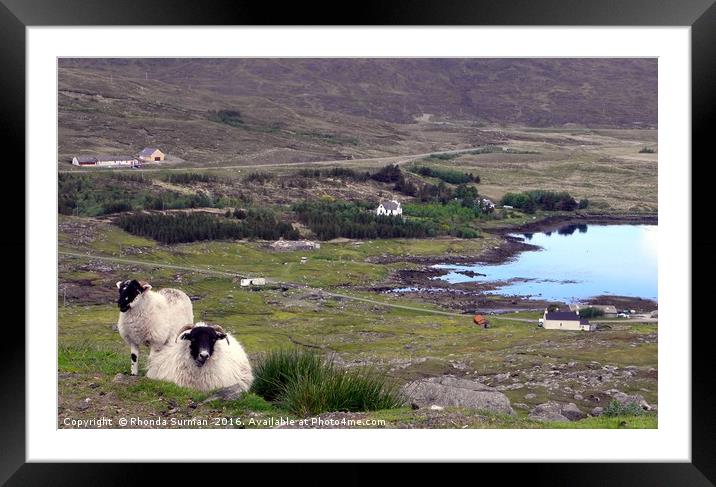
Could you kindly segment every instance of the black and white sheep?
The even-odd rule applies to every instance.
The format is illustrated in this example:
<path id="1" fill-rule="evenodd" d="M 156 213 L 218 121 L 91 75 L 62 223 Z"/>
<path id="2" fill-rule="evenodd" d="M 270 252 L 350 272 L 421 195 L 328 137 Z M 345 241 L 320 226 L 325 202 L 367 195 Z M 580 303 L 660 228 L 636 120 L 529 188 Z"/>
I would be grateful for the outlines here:
<path id="1" fill-rule="evenodd" d="M 253 374 L 248 357 L 240 343 L 218 325 L 210 325 L 200 322 L 195 325 L 187 325 L 179 333 L 175 341 L 150 356 L 147 377 L 172 382 L 180 386 L 205 391 L 232 386 L 244 391 L 249 389 L 253 381 Z"/>
<path id="2" fill-rule="evenodd" d="M 175 338 L 181 327 L 189 323 L 193 323 L 193 307 L 190 298 L 180 290 L 169 288 L 153 291 L 151 284 L 134 280 L 125 280 L 116 283 L 119 293 L 118 304 L 120 311 L 117 327 L 121 336 L 130 347 L 131 375 L 138 375 L 139 345 L 144 344 L 150 346 L 150 356 Z"/>

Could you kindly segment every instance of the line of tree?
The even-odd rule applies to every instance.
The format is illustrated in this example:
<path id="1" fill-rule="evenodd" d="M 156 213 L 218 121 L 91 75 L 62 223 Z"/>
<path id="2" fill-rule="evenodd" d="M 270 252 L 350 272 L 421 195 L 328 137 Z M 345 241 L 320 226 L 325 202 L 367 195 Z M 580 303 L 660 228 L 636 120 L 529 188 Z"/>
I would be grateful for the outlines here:
<path id="1" fill-rule="evenodd" d="M 202 173 L 195 173 L 187 172 L 185 173 L 170 173 L 163 175 L 163 179 L 168 182 L 174 184 L 182 184 L 187 185 L 198 182 L 205 183 L 215 182 L 219 179 L 217 177 Z"/>
<path id="2" fill-rule="evenodd" d="M 370 172 L 366 171 L 358 171 L 348 168 L 335 167 L 327 169 L 309 168 L 299 170 L 297 173 L 300 177 L 317 179 L 326 177 L 357 181 L 367 181 L 370 177 Z"/>
<path id="3" fill-rule="evenodd" d="M 588 200 L 584 199 L 578 202 L 567 192 L 558 192 L 542 190 L 535 190 L 521 193 L 507 193 L 502 197 L 501 204 L 515 207 L 527 213 L 533 213 L 538 210 L 551 211 L 573 211 L 579 208 L 582 209 L 588 206 Z"/>
<path id="4" fill-rule="evenodd" d="M 296 214 L 298 220 L 312 230 L 318 239 L 325 240 L 341 237 L 359 239 L 419 238 L 436 236 L 437 232 L 430 222 L 407 220 L 400 217 L 386 216 L 378 216 L 372 211 L 374 205 L 369 203 L 312 201 L 307 201 L 293 205 L 293 210 Z"/>
<path id="5" fill-rule="evenodd" d="M 450 184 L 480 183 L 480 177 L 472 173 L 468 173 L 447 169 L 436 168 L 428 166 L 414 166 L 411 171 L 422 176 L 436 178 Z"/>
<path id="6" fill-rule="evenodd" d="M 152 213 L 127 214 L 119 217 L 116 222 L 119 227 L 132 234 L 150 238 L 166 244 L 170 244 L 208 240 L 224 240 L 247 239 L 275 240 L 282 238 L 289 240 L 295 240 L 299 238 L 299 233 L 288 223 L 279 221 L 275 214 L 269 211 L 249 210 L 244 219 L 230 218 L 202 213 L 176 213 L 172 214 Z"/>

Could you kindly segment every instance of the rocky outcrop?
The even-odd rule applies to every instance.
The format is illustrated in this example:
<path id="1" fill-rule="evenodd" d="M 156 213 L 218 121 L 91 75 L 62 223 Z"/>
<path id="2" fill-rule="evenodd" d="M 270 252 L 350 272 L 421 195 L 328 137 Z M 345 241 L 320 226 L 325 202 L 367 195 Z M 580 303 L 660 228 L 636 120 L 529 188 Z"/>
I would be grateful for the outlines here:
<path id="1" fill-rule="evenodd" d="M 406 384 L 403 388 L 403 393 L 408 397 L 410 402 L 421 407 L 439 406 L 444 407 L 459 407 L 483 410 L 503 414 L 515 415 L 508 398 L 502 393 L 490 387 L 478 382 L 446 376 L 419 380 Z"/>

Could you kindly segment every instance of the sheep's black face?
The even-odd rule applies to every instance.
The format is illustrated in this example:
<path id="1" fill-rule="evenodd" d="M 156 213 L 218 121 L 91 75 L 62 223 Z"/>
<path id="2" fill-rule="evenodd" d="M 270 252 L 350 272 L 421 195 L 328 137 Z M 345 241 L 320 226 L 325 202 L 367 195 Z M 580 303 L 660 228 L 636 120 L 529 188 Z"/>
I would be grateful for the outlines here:
<path id="1" fill-rule="evenodd" d="M 217 341 L 226 338 L 225 334 L 220 332 L 209 326 L 195 326 L 191 331 L 182 335 L 182 339 L 190 341 L 190 354 L 198 367 L 201 367 L 210 359 L 214 352 L 214 348 Z"/>
<path id="2" fill-rule="evenodd" d="M 143 288 L 137 280 L 127 280 L 118 284 L 119 292 L 118 306 L 121 312 L 125 312 L 129 310 L 131 304 L 138 295 L 142 293 Z"/>

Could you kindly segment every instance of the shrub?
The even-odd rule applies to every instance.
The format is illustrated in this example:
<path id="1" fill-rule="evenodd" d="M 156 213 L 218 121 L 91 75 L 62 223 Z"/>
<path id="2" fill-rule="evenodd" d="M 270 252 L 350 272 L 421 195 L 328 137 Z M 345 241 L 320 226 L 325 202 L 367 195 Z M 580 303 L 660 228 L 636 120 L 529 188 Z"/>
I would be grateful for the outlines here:
<path id="1" fill-rule="evenodd" d="M 604 311 L 601 309 L 592 307 L 588 307 L 586 308 L 580 309 L 579 312 L 580 317 L 587 318 L 591 318 L 600 317 L 604 315 Z"/>
<path id="2" fill-rule="evenodd" d="M 217 178 L 214 176 L 198 173 L 171 173 L 163 175 L 163 179 L 166 181 L 173 184 L 183 184 L 188 185 L 197 182 L 208 183 L 217 181 Z"/>
<path id="3" fill-rule="evenodd" d="M 603 411 L 602 415 L 607 417 L 626 416 L 637 416 L 645 414 L 645 411 L 637 404 L 632 402 L 623 404 L 616 400 L 612 400 L 607 407 Z"/>
<path id="4" fill-rule="evenodd" d="M 370 176 L 374 180 L 381 182 L 390 183 L 394 183 L 398 182 L 402 175 L 400 167 L 396 164 L 389 164 Z"/>
<path id="5" fill-rule="evenodd" d="M 255 378 L 251 391 L 269 400 L 274 401 L 295 414 L 303 416 L 333 411 L 365 411 L 396 408 L 404 405 L 404 400 L 395 384 L 389 383 L 384 376 L 372 370 L 343 370 L 334 365 L 332 361 L 325 361 L 314 352 L 294 350 L 270 351 L 254 369 Z"/>
<path id="6" fill-rule="evenodd" d="M 656 153 L 656 150 L 652 148 L 647 147 L 643 147 L 643 148 L 639 150 L 639 153 Z"/>
<path id="7" fill-rule="evenodd" d="M 221 110 L 217 111 L 210 111 L 208 117 L 209 120 L 212 121 L 225 124 L 236 127 L 241 127 L 244 123 L 244 122 L 240 113 L 238 110 Z"/>
<path id="8" fill-rule="evenodd" d="M 262 185 L 269 181 L 273 180 L 273 174 L 265 172 L 253 172 L 246 175 L 244 179 L 245 182 L 255 182 Z"/>

